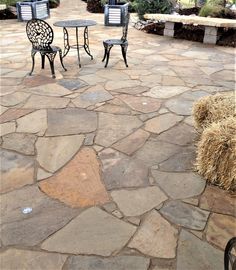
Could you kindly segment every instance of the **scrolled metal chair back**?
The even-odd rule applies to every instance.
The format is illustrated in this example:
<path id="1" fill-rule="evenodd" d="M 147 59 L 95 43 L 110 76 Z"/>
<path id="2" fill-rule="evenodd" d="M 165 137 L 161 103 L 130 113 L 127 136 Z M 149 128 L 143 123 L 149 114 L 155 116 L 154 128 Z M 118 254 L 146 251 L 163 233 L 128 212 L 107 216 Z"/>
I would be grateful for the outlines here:
<path id="1" fill-rule="evenodd" d="M 128 28 L 129 23 L 130 15 L 131 14 L 127 13 L 125 21 L 125 24 L 123 26 L 123 33 L 121 39 L 121 40 L 125 42 L 127 40 Z"/>
<path id="2" fill-rule="evenodd" d="M 39 19 L 33 19 L 29 21 L 28 20 L 26 27 L 26 31 L 28 38 L 32 44 L 33 49 L 42 50 L 49 50 L 51 49 L 50 45 L 52 44 L 54 36 L 53 31 L 50 25 L 44 21 Z"/>

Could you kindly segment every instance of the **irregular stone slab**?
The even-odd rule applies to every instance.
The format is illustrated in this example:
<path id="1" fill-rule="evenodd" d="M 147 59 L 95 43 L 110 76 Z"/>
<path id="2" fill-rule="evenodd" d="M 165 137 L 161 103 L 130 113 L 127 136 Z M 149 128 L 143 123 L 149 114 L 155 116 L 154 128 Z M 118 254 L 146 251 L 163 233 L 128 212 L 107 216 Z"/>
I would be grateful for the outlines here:
<path id="1" fill-rule="evenodd" d="M 122 190 L 112 191 L 111 195 L 113 199 L 116 203 L 121 211 L 123 212 L 125 216 L 137 216 L 141 215 L 150 210 L 156 206 L 157 206 L 166 200 L 167 200 L 167 196 L 157 187 L 149 187 L 145 188 L 141 188 L 136 190 Z"/>
<path id="2" fill-rule="evenodd" d="M 171 113 L 166 113 L 168 114 L 163 114 L 154 118 L 151 119 L 146 122 L 144 129 L 150 132 L 158 134 L 170 128 L 175 125 L 183 119 L 183 117 L 182 116 L 178 116 Z"/>
<path id="3" fill-rule="evenodd" d="M 127 88 L 131 88 L 140 86 L 140 84 L 141 84 L 139 80 L 123 80 L 121 81 L 108 81 L 105 85 L 105 89 L 109 91 L 109 90 L 112 91 L 116 91 L 120 89 Z"/>
<path id="4" fill-rule="evenodd" d="M 80 135 L 75 135 L 73 136 L 54 137 L 50 138 L 39 138 L 36 143 L 37 155 L 37 159 L 40 165 L 45 169 L 50 172 L 55 172 L 71 159 L 79 149 L 81 146 L 83 142 L 84 136 Z"/>
<path id="5" fill-rule="evenodd" d="M 70 91 L 62 86 L 57 84 L 58 83 L 49 83 L 51 84 L 46 84 L 42 86 L 42 85 L 40 86 L 29 88 L 23 91 L 28 92 L 33 93 L 33 94 L 46 96 L 59 97 L 71 94 L 71 91 Z"/>
<path id="6" fill-rule="evenodd" d="M 141 161 L 136 159 L 130 158 L 118 152 L 111 149 L 106 149 L 98 154 L 100 158 L 103 166 L 102 171 L 103 169 L 103 179 L 108 190 L 116 188 L 127 187 L 139 187 L 148 185 L 148 167 Z"/>
<path id="7" fill-rule="evenodd" d="M 11 108 L 9 109 L 0 116 L 0 123 L 4 123 L 10 121 L 15 120 L 30 113 L 34 111 L 35 110 L 29 109 L 19 109 L 21 108 L 17 109 Z"/>
<path id="8" fill-rule="evenodd" d="M 87 83 L 85 84 L 92 85 L 97 85 L 97 84 L 106 82 L 106 79 L 98 76 L 94 76 L 94 73 L 92 77 L 91 74 L 86 74 L 88 75 L 79 76 L 79 78 L 83 81 Z"/>
<path id="9" fill-rule="evenodd" d="M 74 99 L 73 102 L 76 106 L 76 107 L 85 108 L 100 102 L 104 102 L 113 98 L 113 96 L 102 87 L 104 86 L 98 85 L 95 86 L 90 88 L 81 94 L 80 95 L 80 96 Z"/>
<path id="10" fill-rule="evenodd" d="M 209 93 L 205 91 L 188 91 L 181 95 L 181 98 L 185 98 L 184 99 L 196 101 L 202 97 L 209 95 Z"/>
<path id="11" fill-rule="evenodd" d="M 87 85 L 86 83 L 78 79 L 62 79 L 58 81 L 59 84 L 64 87 L 72 91 L 82 88 Z"/>
<path id="12" fill-rule="evenodd" d="M 10 249 L 0 254 L 0 258 L 2 269 L 12 269 L 10 270 L 16 269 L 33 270 L 31 269 L 44 270 L 49 270 L 56 269 L 60 270 L 65 262 L 67 257 L 66 255 L 48 253 L 35 251 L 21 250 L 14 249 Z"/>
<path id="13" fill-rule="evenodd" d="M 111 69 L 107 69 L 105 73 L 103 70 L 101 70 L 97 71 L 96 74 L 101 77 L 106 78 L 104 79 L 115 81 L 119 81 L 119 82 L 121 81 L 130 79 L 128 75 L 124 72 L 121 70 Z"/>
<path id="14" fill-rule="evenodd" d="M 119 93 L 123 93 L 131 95 L 134 95 L 143 93 L 149 90 L 149 87 L 145 86 L 143 86 L 139 85 L 141 86 L 137 86 L 125 88 L 122 88 L 114 89 L 111 91 Z"/>
<path id="15" fill-rule="evenodd" d="M 63 268 L 65 270 L 120 270 L 125 270 L 123 269 L 131 270 L 147 270 L 149 265 L 149 259 L 147 258 L 135 256 L 120 256 L 108 258 L 102 258 L 91 256 L 73 256 L 68 259 L 68 260 Z"/>
<path id="16" fill-rule="evenodd" d="M 213 212 L 215 212 L 227 215 L 231 215 L 236 217 L 236 207 L 235 209 L 236 203 L 236 198 L 232 193 L 232 195 L 228 192 L 213 186 L 207 186 L 200 200 L 200 207 L 203 209 Z"/>
<path id="17" fill-rule="evenodd" d="M 3 135 L 9 134 L 15 132 L 16 128 L 16 126 L 15 122 L 9 122 L 1 124 L 0 125 L 0 136 L 5 136 Z"/>
<path id="18" fill-rule="evenodd" d="M 43 135 L 45 132 L 47 128 L 47 111 L 45 110 L 38 110 L 22 117 L 17 120 L 17 132 L 32 133 L 39 133 L 39 135 Z"/>
<path id="19" fill-rule="evenodd" d="M 162 85 L 165 86 L 184 86 L 185 84 L 183 80 L 182 81 L 179 77 L 173 76 L 166 75 L 162 76 Z"/>
<path id="20" fill-rule="evenodd" d="M 70 100 L 67 98 L 47 96 L 35 95 L 34 93 L 28 100 L 24 106 L 24 108 L 40 109 L 53 108 L 66 108 Z"/>
<path id="21" fill-rule="evenodd" d="M 192 170 L 195 160 L 196 154 L 196 150 L 194 146 L 186 146 L 188 147 L 184 147 L 180 148 L 178 153 L 176 154 L 175 154 L 167 160 L 159 164 L 160 171 L 161 170 L 165 171 L 180 172 L 186 172 L 184 171 Z"/>
<path id="22" fill-rule="evenodd" d="M 149 137 L 150 136 L 149 133 L 141 129 L 139 129 L 133 133 L 125 138 L 118 142 L 113 145 L 113 148 L 128 155 L 131 155 L 141 147 Z"/>
<path id="23" fill-rule="evenodd" d="M 47 76 L 39 75 L 35 75 L 33 76 L 29 76 L 24 78 L 23 83 L 24 86 L 29 87 L 34 87 L 41 86 L 46 84 L 55 83 L 55 80 L 52 78 Z"/>
<path id="24" fill-rule="evenodd" d="M 41 180 L 49 177 L 53 175 L 52 174 L 47 172 L 40 168 L 38 168 L 37 175 L 37 180 L 40 181 Z"/>
<path id="25" fill-rule="evenodd" d="M 125 106 L 116 105 L 112 104 L 106 104 L 104 105 L 99 107 L 95 109 L 95 111 L 107 113 L 114 114 L 130 114 L 130 108 L 129 108 Z"/>
<path id="26" fill-rule="evenodd" d="M 17 92 L 1 97 L 0 102 L 1 105 L 9 107 L 7 106 L 14 106 L 23 102 L 32 94 L 28 93 L 20 92 Z"/>
<path id="27" fill-rule="evenodd" d="M 186 231 L 182 230 L 180 236 L 177 253 L 177 270 L 191 269 L 192 270 L 206 270 L 204 269 L 213 270 L 223 270 L 223 261 L 224 254 L 207 243 L 203 241 L 194 236 L 190 233 Z"/>
<path id="28" fill-rule="evenodd" d="M 190 229 L 197 230 L 203 230 L 206 224 L 209 214 L 209 212 L 200 209 L 200 208 L 189 205 L 180 201 L 169 201 L 161 208 L 160 212 L 170 221 L 176 224 Z"/>
<path id="29" fill-rule="evenodd" d="M 140 149 L 135 153 L 135 157 L 143 161 L 146 165 L 151 166 L 158 164 L 164 160 L 168 159 L 168 158 L 176 153 L 180 150 L 180 147 L 176 145 L 160 141 L 147 141 L 141 149 Z"/>
<path id="30" fill-rule="evenodd" d="M 141 85 L 144 86 L 153 87 L 159 84 L 161 84 L 162 78 L 163 77 L 159 74 L 152 74 L 150 75 L 144 75 L 140 76 L 140 79 L 142 83 Z"/>
<path id="31" fill-rule="evenodd" d="M 95 207 L 86 210 L 62 229 L 56 233 L 42 244 L 42 249 L 64 253 L 81 254 L 109 256 L 120 251 L 123 246 L 125 246 L 136 230 L 136 227 L 120 220 Z"/>
<path id="32" fill-rule="evenodd" d="M 2 147 L 6 149 L 13 150 L 17 152 L 19 152 L 26 155 L 34 155 L 35 153 L 34 145 L 37 138 L 37 137 L 31 134 L 19 133 L 13 133 L 3 136 L 3 140 Z"/>
<path id="33" fill-rule="evenodd" d="M 8 109 L 8 108 L 1 105 L 0 106 L 0 121 L 1 119 L 0 123 L 4 123 L 2 121 L 2 114 L 4 114 Z"/>
<path id="34" fill-rule="evenodd" d="M 191 172 L 187 173 L 179 173 L 163 172 L 155 170 L 152 170 L 152 174 L 155 180 L 155 184 L 156 182 L 161 188 L 163 190 L 173 199 L 179 199 L 190 198 L 198 195 L 202 193 L 205 187 L 206 182 L 199 176 L 198 175 Z"/>
<path id="35" fill-rule="evenodd" d="M 13 245 L 33 246 L 38 244 L 48 237 L 48 236 L 57 231 L 65 225 L 81 211 L 77 209 L 72 209 L 54 200 L 52 200 L 41 192 L 39 190 L 36 186 L 30 186 L 22 189 L 18 190 L 2 195 L 1 200 L 1 236 L 4 246 Z M 23 214 L 21 210 L 25 207 L 31 207 L 33 211 L 29 214 Z"/>
<path id="36" fill-rule="evenodd" d="M 82 109 L 74 108 L 66 108 L 68 109 L 48 110 L 48 129 L 46 133 L 47 136 L 68 135 L 73 134 L 85 133 L 89 133 L 95 131 L 97 127 L 97 117 L 96 113 Z"/>
<path id="37" fill-rule="evenodd" d="M 189 125 L 182 123 L 178 124 L 180 125 L 175 126 L 159 135 L 158 138 L 160 140 L 166 141 L 167 142 L 176 144 L 181 145 L 186 145 L 194 142 L 194 140 L 196 136 L 196 132 L 194 128 L 189 126 Z"/>
<path id="38" fill-rule="evenodd" d="M 144 254 L 148 256 L 163 258 L 174 258 L 176 254 L 177 238 L 178 230 L 174 228 L 171 224 L 162 217 L 157 211 L 153 210 L 146 218 L 134 237 L 128 245 L 130 248 L 134 248 L 138 250 Z"/>
<path id="39" fill-rule="evenodd" d="M 142 125 L 142 123 L 136 116 L 120 115 L 116 115 L 104 113 L 99 113 L 99 122 L 97 135 L 95 140 L 96 144 L 108 147 L 116 142 L 132 133 Z"/>
<path id="40" fill-rule="evenodd" d="M 158 111 L 161 105 L 161 103 L 159 100 L 147 97 L 137 97 L 129 95 L 120 95 L 119 98 L 135 111 L 143 112 L 144 113 L 148 113 Z"/>
<path id="41" fill-rule="evenodd" d="M 173 112 L 180 115 L 191 115 L 192 108 L 194 100 L 190 100 L 179 98 L 175 98 L 177 99 L 172 99 L 166 102 L 165 104 L 168 109 Z"/>
<path id="42" fill-rule="evenodd" d="M 217 246 L 223 250 L 224 250 L 228 241 L 233 237 L 235 237 L 236 229 L 236 219 L 235 217 L 219 214 L 213 213 L 210 217 L 207 228 L 206 233 L 206 237 L 207 241 Z"/>
<path id="43" fill-rule="evenodd" d="M 34 180 L 34 161 L 31 157 L 27 157 L 16 153 L 1 149 L 0 148 L 1 166 L 1 178 L 0 193 L 4 193 L 26 185 L 28 184 L 32 184 Z"/>
<path id="44" fill-rule="evenodd" d="M 62 202 L 72 207 L 83 207 L 92 206 L 105 203 L 109 201 L 109 197 L 101 181 L 100 175 L 99 164 L 95 151 L 91 148 L 83 148 L 58 174 L 51 177 L 44 181 L 39 184 L 41 190 L 49 196 Z"/>
<path id="45" fill-rule="evenodd" d="M 169 98 L 180 94 L 184 92 L 189 90 L 189 88 L 184 86 L 156 86 L 152 88 L 151 89 L 151 90 L 143 94 L 143 95 L 155 98 Z"/>
<path id="46" fill-rule="evenodd" d="M 221 70 L 223 71 L 219 71 L 211 75 L 211 77 L 214 81 L 214 79 L 218 80 L 229 81 L 235 81 L 235 74 L 234 70 Z"/>

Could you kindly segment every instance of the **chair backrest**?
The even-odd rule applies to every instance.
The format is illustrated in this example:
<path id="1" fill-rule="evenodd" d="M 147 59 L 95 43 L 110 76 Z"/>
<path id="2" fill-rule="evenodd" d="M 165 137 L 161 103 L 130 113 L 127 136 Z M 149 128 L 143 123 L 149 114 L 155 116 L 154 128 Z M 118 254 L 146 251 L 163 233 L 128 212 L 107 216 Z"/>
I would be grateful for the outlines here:
<path id="1" fill-rule="evenodd" d="M 121 40 L 125 42 L 126 40 L 127 42 L 128 27 L 129 23 L 130 15 L 128 12 L 127 14 L 124 25 L 123 26 L 123 33 L 121 39 Z"/>
<path id="2" fill-rule="evenodd" d="M 26 26 L 26 30 L 27 36 L 30 41 L 31 42 L 34 49 L 43 50 L 47 50 L 51 48 L 50 45 L 52 44 L 54 36 L 53 31 L 50 25 L 44 21 L 40 19 L 33 19 L 29 21 L 28 21 Z"/>

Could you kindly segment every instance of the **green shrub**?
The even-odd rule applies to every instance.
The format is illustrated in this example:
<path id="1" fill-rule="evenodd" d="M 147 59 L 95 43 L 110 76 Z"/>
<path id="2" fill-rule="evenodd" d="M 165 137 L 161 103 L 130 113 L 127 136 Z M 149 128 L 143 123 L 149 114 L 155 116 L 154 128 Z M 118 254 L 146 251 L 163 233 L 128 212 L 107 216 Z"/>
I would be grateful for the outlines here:
<path id="1" fill-rule="evenodd" d="M 234 19 L 236 18 L 236 14 L 231 10 L 220 5 L 214 5 L 210 3 L 206 3 L 201 9 L 199 13 L 199 16 L 204 17 L 208 17 L 223 18 Z"/>
<path id="2" fill-rule="evenodd" d="M 0 0 L 0 4 L 6 4 L 7 8 L 9 6 L 15 6 L 16 4 L 16 2 L 20 1 L 18 0 Z"/>
<path id="3" fill-rule="evenodd" d="M 215 5 L 216 6 L 221 5 L 219 6 L 224 6 L 225 1 L 223 0 L 208 0 L 207 3 L 208 4 Z"/>
<path id="4" fill-rule="evenodd" d="M 137 13 L 138 13 L 140 19 L 142 19 L 144 14 L 147 13 L 164 13 L 166 14 L 171 12 L 173 8 L 173 2 L 170 0 L 149 0 L 143 1 L 145 0 L 137 0 L 133 1 L 132 5 Z"/>

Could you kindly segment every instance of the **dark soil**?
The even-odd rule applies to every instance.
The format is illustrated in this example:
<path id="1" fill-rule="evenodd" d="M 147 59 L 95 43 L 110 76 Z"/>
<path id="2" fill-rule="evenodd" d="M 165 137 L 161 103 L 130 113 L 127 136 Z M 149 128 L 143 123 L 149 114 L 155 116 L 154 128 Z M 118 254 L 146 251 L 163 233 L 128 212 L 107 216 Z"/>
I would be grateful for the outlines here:
<path id="1" fill-rule="evenodd" d="M 197 7 L 192 7 L 194 8 L 188 8 L 180 9 L 178 13 L 181 15 L 191 15 L 193 14 L 198 15 L 201 8 Z"/>
<path id="2" fill-rule="evenodd" d="M 9 9 L 4 9 L 6 10 L 0 10 L 0 20 L 12 19 L 16 19 L 17 17 L 17 15 Z"/>

